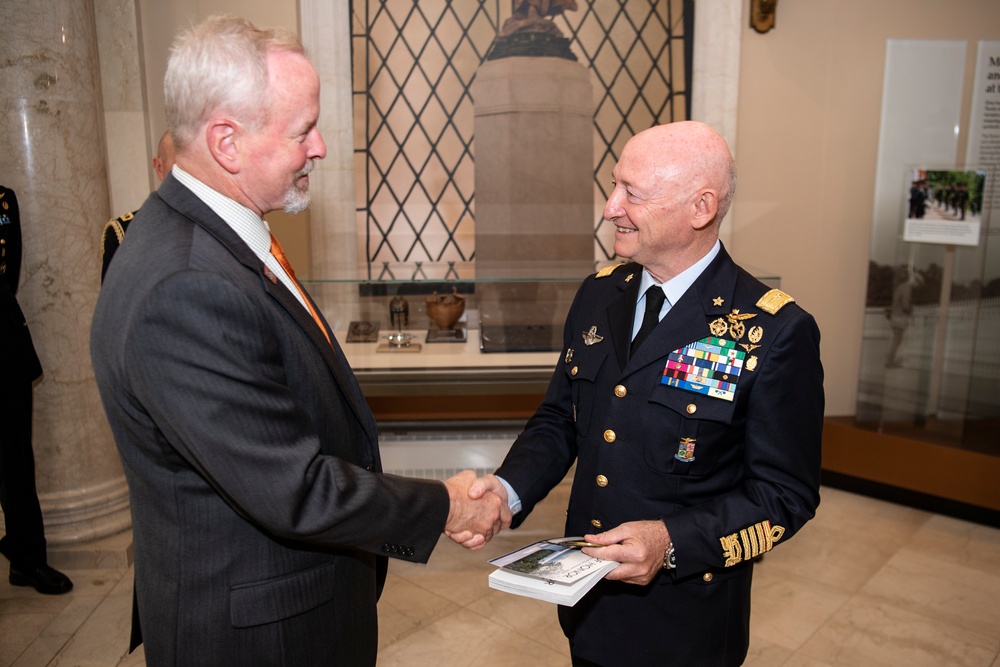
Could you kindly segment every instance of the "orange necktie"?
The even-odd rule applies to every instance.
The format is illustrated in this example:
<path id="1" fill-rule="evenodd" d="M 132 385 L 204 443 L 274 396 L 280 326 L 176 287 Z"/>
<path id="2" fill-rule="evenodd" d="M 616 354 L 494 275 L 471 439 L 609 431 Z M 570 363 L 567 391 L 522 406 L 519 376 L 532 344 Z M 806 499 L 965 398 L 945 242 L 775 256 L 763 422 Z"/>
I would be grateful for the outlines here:
<path id="1" fill-rule="evenodd" d="M 329 343 L 332 345 L 329 335 L 322 321 L 313 307 L 310 300 L 295 277 L 295 274 L 287 259 L 279 242 L 272 234 L 271 241 L 270 252 L 278 261 L 288 276 L 295 285 L 302 297 L 312 317 L 323 333 Z"/>

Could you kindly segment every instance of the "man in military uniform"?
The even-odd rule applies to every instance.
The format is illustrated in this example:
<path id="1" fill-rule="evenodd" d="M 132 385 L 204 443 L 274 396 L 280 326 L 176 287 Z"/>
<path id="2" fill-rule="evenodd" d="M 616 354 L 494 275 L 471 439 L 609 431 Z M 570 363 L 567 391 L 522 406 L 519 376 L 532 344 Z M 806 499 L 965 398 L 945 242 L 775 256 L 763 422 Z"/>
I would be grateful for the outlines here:
<path id="1" fill-rule="evenodd" d="M 31 586 L 43 594 L 61 594 L 72 590 L 72 583 L 66 576 L 48 565 L 42 515 L 36 491 L 34 461 L 32 446 L 32 384 L 43 373 L 23 314 L 16 299 L 22 256 L 19 211 L 15 192 L 0 185 L 0 506 L 3 510 L 6 534 L 0 540 L 0 552 L 10 561 L 9 582 L 17 586 Z"/>
<path id="2" fill-rule="evenodd" d="M 766 286 L 735 264 L 719 241 L 717 232 L 735 191 L 736 168 L 725 140 L 705 124 L 684 122 L 654 127 L 633 137 L 623 149 L 603 218 L 616 226 L 615 252 L 633 263 L 608 268 L 585 279 L 569 311 L 564 330 L 564 352 L 544 400 L 495 474 L 507 485 L 515 528 L 576 463 L 565 533 L 604 546 L 583 548 L 585 553 L 622 563 L 573 607 L 559 607 L 559 619 L 570 643 L 574 666 L 725 666 L 742 664 L 748 650 L 751 582 L 755 558 L 796 533 L 814 514 L 819 501 L 820 450 L 824 403 L 818 329 L 813 318 L 786 294 Z M 469 491 L 474 496 L 492 485 L 486 477 Z"/>
<path id="3" fill-rule="evenodd" d="M 102 233 L 101 245 L 102 251 L 102 263 L 101 278 L 102 284 L 112 258 L 123 240 L 128 227 L 134 216 L 135 212 L 129 212 L 107 222 Z M 168 130 L 160 138 L 156 155 L 152 160 L 152 166 L 159 180 L 163 180 L 174 164 L 174 151 L 173 140 Z"/>

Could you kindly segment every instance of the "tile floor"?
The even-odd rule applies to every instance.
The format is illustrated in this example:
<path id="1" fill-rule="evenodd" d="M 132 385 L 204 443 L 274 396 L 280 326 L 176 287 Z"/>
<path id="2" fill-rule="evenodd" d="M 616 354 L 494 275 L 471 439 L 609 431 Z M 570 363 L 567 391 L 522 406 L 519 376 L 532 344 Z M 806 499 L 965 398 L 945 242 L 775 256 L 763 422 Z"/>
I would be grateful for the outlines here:
<path id="1" fill-rule="evenodd" d="M 794 538 L 766 556 L 755 572 L 751 648 L 746 664 L 761 667 L 856 667 L 927 666 L 1000 667 L 1000 530 L 875 500 L 826 487 L 817 517 Z M 487 587 L 488 559 L 540 538 L 560 534 L 570 484 L 563 482 L 519 530 L 502 534 L 481 551 L 468 553 L 444 537 L 426 567 L 393 561 L 380 605 L 380 667 L 443 667 L 475 663 L 489 667 L 520 667 L 539 664 L 568 665 L 568 652 L 551 604 L 493 591 Z M 0 667 L 142 667 L 142 650 L 125 657 L 129 627 L 132 572 L 119 557 L 129 541 L 126 534 L 94 548 L 107 556 L 86 560 L 56 553 L 52 558 L 75 580 L 75 590 L 64 597 L 46 597 L 0 580 Z M 413 468 L 409 458 L 422 459 L 411 444 L 390 441 L 382 445 L 387 470 Z M 437 449 L 454 464 L 454 456 L 439 444 L 423 448 L 424 455 Z M 479 452 L 489 463 L 490 451 Z"/>

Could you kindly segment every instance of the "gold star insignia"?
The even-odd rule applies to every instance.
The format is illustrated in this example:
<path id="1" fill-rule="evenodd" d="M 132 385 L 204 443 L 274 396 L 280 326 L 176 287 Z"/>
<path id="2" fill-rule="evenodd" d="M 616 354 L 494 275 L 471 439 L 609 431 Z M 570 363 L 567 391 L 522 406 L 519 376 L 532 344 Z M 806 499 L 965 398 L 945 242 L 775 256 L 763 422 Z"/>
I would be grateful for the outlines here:
<path id="1" fill-rule="evenodd" d="M 718 307 L 723 305 L 724 301 L 724 299 L 720 296 L 719 296 L 713 299 L 713 306 Z"/>
<path id="2" fill-rule="evenodd" d="M 632 279 L 634 274 L 629 274 L 625 280 L 626 283 L 630 282 Z"/>

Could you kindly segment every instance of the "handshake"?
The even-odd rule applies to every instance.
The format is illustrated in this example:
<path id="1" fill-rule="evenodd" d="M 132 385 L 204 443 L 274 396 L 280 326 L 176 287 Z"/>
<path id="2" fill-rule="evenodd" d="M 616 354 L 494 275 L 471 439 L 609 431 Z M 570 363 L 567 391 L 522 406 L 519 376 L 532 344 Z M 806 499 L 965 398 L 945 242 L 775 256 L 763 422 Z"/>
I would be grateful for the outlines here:
<path id="1" fill-rule="evenodd" d="M 496 476 L 491 474 L 478 479 L 473 471 L 466 470 L 445 481 L 450 500 L 449 514 L 443 532 L 454 541 L 469 549 L 475 550 L 480 548 L 502 529 L 510 527 L 512 516 L 509 508 L 508 495 L 506 489 Z"/>

